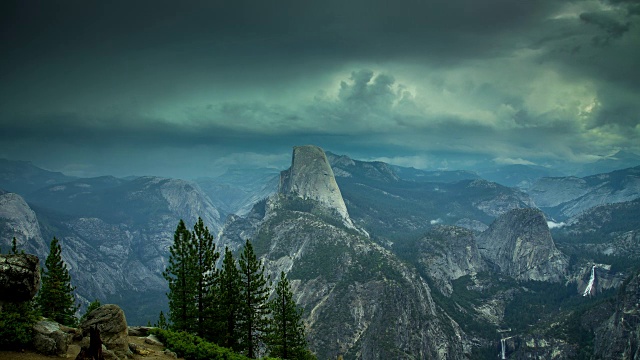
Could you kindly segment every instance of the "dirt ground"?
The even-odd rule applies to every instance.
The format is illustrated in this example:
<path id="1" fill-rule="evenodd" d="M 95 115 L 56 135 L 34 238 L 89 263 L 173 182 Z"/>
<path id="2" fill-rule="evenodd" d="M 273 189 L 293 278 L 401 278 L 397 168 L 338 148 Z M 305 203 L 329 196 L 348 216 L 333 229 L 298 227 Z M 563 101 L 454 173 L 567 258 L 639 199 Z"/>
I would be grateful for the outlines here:
<path id="1" fill-rule="evenodd" d="M 148 355 L 143 355 L 133 354 L 133 360 L 175 360 L 175 359 L 163 353 L 163 347 L 155 345 L 146 344 L 143 338 L 130 336 L 130 342 L 140 345 L 151 351 Z M 10 351 L 0 351 L 0 360 L 42 360 L 63 359 L 63 357 L 42 355 L 31 351 L 18 352 Z M 74 343 L 69 346 L 66 356 L 66 359 L 75 359 L 80 350 L 79 343 Z"/>

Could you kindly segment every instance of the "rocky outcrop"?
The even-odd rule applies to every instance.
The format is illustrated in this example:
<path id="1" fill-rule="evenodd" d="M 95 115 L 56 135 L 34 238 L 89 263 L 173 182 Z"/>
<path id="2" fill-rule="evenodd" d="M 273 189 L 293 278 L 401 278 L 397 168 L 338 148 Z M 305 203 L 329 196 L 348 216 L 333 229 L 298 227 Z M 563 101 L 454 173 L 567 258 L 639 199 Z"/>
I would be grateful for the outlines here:
<path id="1" fill-rule="evenodd" d="M 323 150 L 317 146 L 309 145 L 294 147 L 291 167 L 281 173 L 279 192 L 286 195 L 292 195 L 307 199 L 314 200 L 337 212 L 347 224 L 352 225 L 347 209 L 338 186 L 335 179 L 333 171 Z"/>
<path id="2" fill-rule="evenodd" d="M 417 358 L 462 359 L 467 338 L 458 325 L 452 320 L 433 301 L 430 288 L 417 272 L 402 262 L 393 254 L 352 229 L 312 213 L 290 210 L 279 202 L 287 200 L 285 196 L 275 196 L 267 201 L 265 217 L 257 227 L 252 242 L 257 255 L 261 257 L 271 278 L 284 271 L 291 282 L 295 300 L 305 311 L 303 315 L 307 329 L 310 348 L 321 358 L 335 358 L 340 355 L 350 358 L 379 359 L 413 357 Z M 240 241 L 229 239 L 224 235 L 222 241 Z"/>
<path id="3" fill-rule="evenodd" d="M 89 313 L 84 321 L 80 324 L 79 328 L 82 332 L 83 336 L 88 337 L 92 328 L 95 326 L 99 331 L 102 342 L 110 352 L 111 351 L 121 360 L 127 359 L 131 354 L 129 346 L 128 328 L 124 312 L 117 305 L 111 304 L 107 304 L 96 309 Z"/>
<path id="4" fill-rule="evenodd" d="M 631 276 L 621 288 L 615 306 L 615 313 L 599 328 L 595 331 L 594 350 L 595 358 L 602 359 L 640 359 L 640 273 L 636 273 L 635 275 Z"/>
<path id="5" fill-rule="evenodd" d="M 40 286 L 40 273 L 39 260 L 37 256 L 28 254 L 6 255 L 0 253 L 0 304 L 3 302 L 22 302 L 27 301 L 33 298 L 37 292 Z"/>
<path id="6" fill-rule="evenodd" d="M 496 219 L 487 230 L 478 236 L 478 247 L 482 256 L 498 271 L 519 280 L 554 281 L 561 281 L 564 277 L 569 260 L 557 249 L 551 235 L 545 218 L 542 212 L 536 209 L 514 209 Z"/>
<path id="7" fill-rule="evenodd" d="M 20 195 L 13 193 L 0 191 L 0 247 L 5 251 L 11 248 L 12 240 L 15 237 L 17 241 L 17 245 L 20 250 L 43 257 L 48 253 L 48 248 L 43 240 L 41 231 L 36 214 Z"/>
<path id="8" fill-rule="evenodd" d="M 533 207 L 534 205 L 530 198 L 523 192 L 513 189 L 504 188 L 502 185 L 484 180 L 479 179 L 471 181 L 467 184 L 467 191 L 485 194 L 471 204 L 477 209 L 492 217 L 497 217 L 511 210 L 526 207 Z"/>
<path id="9" fill-rule="evenodd" d="M 35 323 L 34 330 L 33 345 L 36 351 L 42 354 L 49 355 L 66 356 L 69 345 L 72 339 L 72 335 L 64 331 L 61 325 L 53 321 L 45 320 Z"/>
<path id="10" fill-rule="evenodd" d="M 422 238 L 418 244 L 418 264 L 425 269 L 424 273 L 431 278 L 443 294 L 450 295 L 453 290 L 451 281 L 459 278 L 463 276 L 473 274 L 485 270 L 486 266 L 481 258 L 473 233 L 469 230 L 454 226 L 441 226 L 435 227 Z"/>

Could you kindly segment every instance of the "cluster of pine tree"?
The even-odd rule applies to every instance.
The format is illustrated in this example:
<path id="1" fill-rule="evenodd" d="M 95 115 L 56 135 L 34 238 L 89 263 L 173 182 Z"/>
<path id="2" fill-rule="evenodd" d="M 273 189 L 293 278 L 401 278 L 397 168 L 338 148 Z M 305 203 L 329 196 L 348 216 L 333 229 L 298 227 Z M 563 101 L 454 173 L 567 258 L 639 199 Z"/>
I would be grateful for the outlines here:
<path id="1" fill-rule="evenodd" d="M 45 261 L 46 269 L 41 269 L 41 287 L 36 297 L 31 301 L 15 304 L 5 304 L 0 312 L 0 348 L 15 349 L 20 349 L 28 346 L 33 336 L 33 327 L 39 318 L 43 316 L 64 325 L 73 326 L 77 324 L 75 313 L 78 308 L 75 304 L 73 292 L 75 288 L 71 286 L 71 279 L 67 268 L 61 256 L 61 248 L 58 239 L 54 237 L 50 245 L 50 252 Z M 10 254 L 24 253 L 24 251 L 18 251 L 16 240 L 14 237 Z"/>
<path id="2" fill-rule="evenodd" d="M 213 237 L 200 217 L 191 232 L 183 221 L 179 222 L 174 235 L 174 242 L 170 249 L 169 263 L 163 275 L 169 284 L 169 329 L 176 331 L 183 331 L 243 354 L 250 358 L 256 358 L 263 348 L 269 355 L 287 359 L 305 358 L 309 356 L 301 317 L 302 311 L 296 307 L 287 277 L 282 272 L 273 299 L 269 301 L 271 283 L 264 273 L 264 267 L 255 255 L 251 242 L 247 240 L 237 262 L 230 250 L 226 247 L 220 270 L 216 268 L 216 262 L 221 256 L 216 249 Z M 160 322 L 165 322 L 162 312 Z"/>

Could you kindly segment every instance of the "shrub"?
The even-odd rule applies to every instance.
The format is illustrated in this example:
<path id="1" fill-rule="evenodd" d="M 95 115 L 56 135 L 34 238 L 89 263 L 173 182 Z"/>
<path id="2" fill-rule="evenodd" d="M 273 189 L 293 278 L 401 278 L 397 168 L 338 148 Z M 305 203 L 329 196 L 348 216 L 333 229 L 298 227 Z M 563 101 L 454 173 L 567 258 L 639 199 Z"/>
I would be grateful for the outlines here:
<path id="1" fill-rule="evenodd" d="M 216 359 L 235 360 L 243 360 L 250 359 L 231 350 L 206 341 L 199 337 L 185 332 L 180 332 L 158 329 L 153 329 L 152 333 L 156 335 L 164 343 L 167 348 L 176 353 L 179 357 L 183 357 L 187 360 L 212 360 Z"/>
<path id="2" fill-rule="evenodd" d="M 0 314 L 0 349 L 9 349 L 20 350 L 30 345 L 33 335 L 33 327 L 38 320 L 38 317 L 33 304 L 31 301 L 18 304 L 11 303 L 3 305 Z"/>

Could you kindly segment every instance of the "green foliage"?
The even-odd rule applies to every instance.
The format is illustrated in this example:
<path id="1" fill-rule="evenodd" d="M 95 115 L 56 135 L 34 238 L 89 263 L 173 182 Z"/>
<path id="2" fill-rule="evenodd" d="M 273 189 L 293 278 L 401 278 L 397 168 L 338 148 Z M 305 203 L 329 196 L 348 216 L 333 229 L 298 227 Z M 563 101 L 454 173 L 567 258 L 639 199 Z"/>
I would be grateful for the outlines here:
<path id="1" fill-rule="evenodd" d="M 214 300 L 215 292 L 214 292 L 217 275 L 215 264 L 221 254 L 216 252 L 213 235 L 210 234 L 208 227 L 204 227 L 203 219 L 199 218 L 194 227 L 192 235 L 192 241 L 194 241 L 196 261 L 195 262 L 196 266 L 194 274 L 196 278 L 196 301 L 197 311 L 196 315 L 197 329 L 197 334 L 202 337 L 205 333 L 206 327 L 211 325 L 206 313 L 210 312 L 208 307 Z"/>
<path id="2" fill-rule="evenodd" d="M 211 360 L 215 359 L 236 360 L 245 360 L 249 358 L 236 353 L 231 350 L 206 341 L 199 337 L 182 331 L 178 332 L 160 329 L 153 329 L 152 332 L 164 343 L 167 348 L 176 353 L 179 357 L 183 357 L 187 360 Z"/>
<path id="3" fill-rule="evenodd" d="M 195 252 L 190 231 L 186 227 L 184 222 L 181 219 L 174 234 L 174 241 L 170 248 L 169 264 L 163 273 L 164 278 L 168 281 L 169 289 L 167 296 L 169 300 L 169 316 L 173 330 L 192 332 L 195 328 L 196 305 L 194 301 L 196 291 L 197 277 L 195 274 L 196 267 L 195 260 Z"/>
<path id="4" fill-rule="evenodd" d="M 304 328 L 301 317 L 303 311 L 298 309 L 294 301 L 289 282 L 282 271 L 276 287 L 275 297 L 268 304 L 273 316 L 265 338 L 267 349 L 270 355 L 279 357 L 283 359 L 299 359 L 301 354 L 306 353 L 306 342 Z"/>
<path id="5" fill-rule="evenodd" d="M 82 323 L 92 311 L 100 307 L 101 305 L 100 301 L 96 299 L 88 305 L 86 312 L 83 314 L 79 321 L 79 323 Z"/>
<path id="6" fill-rule="evenodd" d="M 30 345 L 33 335 L 33 327 L 39 318 L 33 300 L 21 303 L 9 303 L 2 305 L 0 312 L 0 349 L 20 350 Z"/>
<path id="7" fill-rule="evenodd" d="M 163 311 L 160 311 L 157 323 L 153 324 L 155 325 L 153 326 L 163 330 L 168 330 L 169 328 L 169 324 L 165 316 Z"/>
<path id="8" fill-rule="evenodd" d="M 78 319 L 74 316 L 79 306 L 76 306 L 73 293 L 75 289 L 71 284 L 71 278 L 64 262 L 61 256 L 61 247 L 57 238 L 54 237 L 50 245 L 50 252 L 45 261 L 46 270 L 43 270 L 42 281 L 42 285 L 37 298 L 37 302 L 42 316 L 49 318 L 61 324 L 74 327 Z"/>
<path id="9" fill-rule="evenodd" d="M 243 302 L 240 309 L 238 321 L 238 326 L 240 330 L 240 348 L 246 353 L 249 358 L 255 358 L 267 327 L 268 321 L 269 309 L 267 305 L 269 290 L 267 280 L 264 276 L 264 267 L 257 258 L 253 250 L 251 243 L 248 239 L 239 260 L 240 274 L 240 292 Z"/>
<path id="10" fill-rule="evenodd" d="M 170 248 L 169 265 L 162 274 L 169 283 L 169 316 L 175 330 L 194 332 L 203 337 L 208 325 L 207 320 L 208 306 L 213 300 L 213 291 L 216 279 L 215 263 L 219 257 L 219 253 L 215 249 L 213 236 L 204 224 L 202 219 L 198 218 L 197 222 L 194 226 L 193 232 L 189 231 L 181 219 L 174 234 L 174 242 Z"/>
<path id="11" fill-rule="evenodd" d="M 240 291 L 241 282 L 240 278 L 240 274 L 231 250 L 225 247 L 225 255 L 222 263 L 222 267 L 219 272 L 215 300 L 213 304 L 213 316 L 214 322 L 212 338 L 215 342 L 239 352 L 238 340 L 239 336 L 238 319 L 242 304 L 242 299 Z"/>

